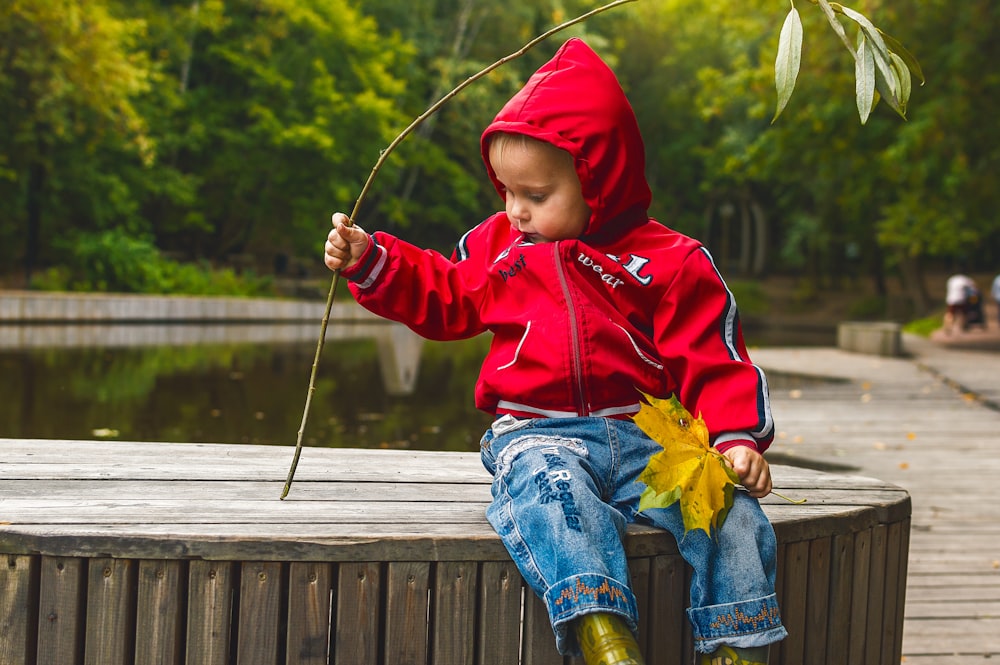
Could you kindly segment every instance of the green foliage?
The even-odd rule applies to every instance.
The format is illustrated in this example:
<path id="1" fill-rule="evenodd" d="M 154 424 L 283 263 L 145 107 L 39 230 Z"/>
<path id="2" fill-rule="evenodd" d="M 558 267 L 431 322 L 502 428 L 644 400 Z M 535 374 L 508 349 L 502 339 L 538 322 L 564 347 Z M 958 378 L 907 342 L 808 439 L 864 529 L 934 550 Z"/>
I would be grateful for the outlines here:
<path id="1" fill-rule="evenodd" d="M 251 274 L 238 275 L 231 269 L 214 270 L 206 264 L 184 264 L 163 257 L 160 252 L 149 240 L 128 237 L 119 228 L 98 233 L 77 234 L 73 238 L 65 265 L 47 271 L 33 282 L 33 287 L 45 290 L 90 291 L 157 294 L 180 293 L 199 295 L 235 295 L 256 296 L 273 295 L 270 277 L 259 278 Z"/>
<path id="2" fill-rule="evenodd" d="M 940 329 L 942 324 L 942 313 L 913 320 L 903 325 L 902 330 L 907 333 L 918 335 L 922 337 L 929 337 L 935 331 Z"/>
<path id="3" fill-rule="evenodd" d="M 874 320 L 884 318 L 887 308 L 886 298 L 879 296 L 871 296 L 869 297 L 864 297 L 852 303 L 848 310 L 847 316 L 853 320 Z"/>
<path id="4" fill-rule="evenodd" d="M 350 209 L 380 152 L 416 116 L 458 83 L 555 24 L 594 7 L 583 0 L 518 0 L 501 4 L 461 0 L 299 0 L 157 2 L 113 0 L 20 0 L 0 6 L 0 199 L 5 203 L 0 231 L 0 258 L 6 266 L 50 266 L 68 273 L 67 237 L 115 231 L 192 262 L 225 263 L 232 254 L 252 255 L 264 266 L 275 255 L 317 258 L 331 211 Z M 990 28 L 1000 22 L 1000 5 L 989 1 L 868 0 L 856 9 L 821 0 L 791 8 L 778 0 L 665 0 L 631 4 L 590 20 L 492 73 L 446 105 L 392 155 L 359 216 L 363 227 L 394 231 L 414 242 L 447 251 L 462 232 L 500 206 L 481 165 L 477 137 L 499 107 L 569 34 L 584 36 L 610 60 L 631 99 L 645 137 L 654 216 L 681 231 L 700 237 L 711 207 L 728 200 L 760 207 L 767 219 L 767 271 L 801 274 L 833 284 L 850 271 L 884 280 L 902 266 L 966 255 L 974 265 L 995 266 L 1000 257 L 996 172 L 1000 127 L 990 122 L 998 95 L 993 65 L 1000 53 Z M 129 270 L 125 285 L 184 280 Z M 893 96 L 907 123 L 891 111 Z M 120 278 L 86 277 L 94 285 Z M 857 255 L 845 261 L 847 247 L 858 247 Z"/>
<path id="5" fill-rule="evenodd" d="M 762 285 L 759 281 L 743 280 L 729 280 L 728 285 L 743 316 L 758 316 L 766 314 L 771 307 Z"/>

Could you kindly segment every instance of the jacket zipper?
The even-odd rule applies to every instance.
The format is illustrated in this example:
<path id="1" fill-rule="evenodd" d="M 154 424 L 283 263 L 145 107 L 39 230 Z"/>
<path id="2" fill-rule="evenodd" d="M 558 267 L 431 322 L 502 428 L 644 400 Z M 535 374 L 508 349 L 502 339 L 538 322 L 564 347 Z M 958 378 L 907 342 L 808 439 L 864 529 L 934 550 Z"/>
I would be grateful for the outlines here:
<path id="1" fill-rule="evenodd" d="M 576 311 L 563 264 L 561 260 L 559 248 L 560 242 L 553 242 L 553 257 L 560 285 L 567 305 L 571 337 L 571 367 L 575 382 L 578 404 L 578 415 L 586 415 L 589 411 L 585 395 L 582 368 L 580 338 Z"/>

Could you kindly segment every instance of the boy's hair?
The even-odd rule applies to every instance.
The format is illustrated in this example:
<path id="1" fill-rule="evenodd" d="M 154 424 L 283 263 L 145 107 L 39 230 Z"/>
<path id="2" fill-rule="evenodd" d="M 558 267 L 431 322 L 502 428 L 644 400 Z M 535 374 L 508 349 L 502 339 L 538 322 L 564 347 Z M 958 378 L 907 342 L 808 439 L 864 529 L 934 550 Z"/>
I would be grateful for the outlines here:
<path id="1" fill-rule="evenodd" d="M 573 158 L 569 153 L 545 141 L 524 134 L 511 132 L 498 131 L 492 134 L 488 139 L 487 150 L 491 152 L 495 146 L 498 156 L 502 158 L 506 150 L 511 148 L 522 147 L 534 144 L 546 146 L 552 149 L 564 154 L 571 159 Z"/>

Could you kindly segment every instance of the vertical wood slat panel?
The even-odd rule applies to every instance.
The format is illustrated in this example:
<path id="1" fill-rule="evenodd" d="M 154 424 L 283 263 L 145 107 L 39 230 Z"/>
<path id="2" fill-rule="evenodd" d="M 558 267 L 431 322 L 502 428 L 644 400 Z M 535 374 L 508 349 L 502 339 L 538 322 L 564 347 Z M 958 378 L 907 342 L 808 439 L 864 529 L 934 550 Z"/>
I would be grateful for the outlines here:
<path id="1" fill-rule="evenodd" d="M 681 622 L 683 634 L 683 654 L 694 654 L 695 650 L 694 645 L 694 641 L 693 628 L 690 621 L 686 620 L 686 609 L 689 605 L 689 600 L 690 596 L 689 591 L 691 587 L 693 576 L 693 570 L 688 566 L 684 566 L 684 584 L 685 594 L 680 606 L 680 616 L 684 618 Z"/>
<path id="2" fill-rule="evenodd" d="M 871 547 L 872 531 L 868 529 L 855 534 L 854 551 L 853 579 L 851 583 L 851 599 L 848 661 L 851 665 L 864 662 L 868 625 L 868 607 L 869 585 L 871 561 Z"/>
<path id="3" fill-rule="evenodd" d="M 805 662 L 804 657 L 806 631 L 808 575 L 809 540 L 784 544 L 784 570 L 782 576 L 782 593 L 781 602 L 783 621 L 789 636 L 781 644 L 781 663 L 785 665 L 800 665 Z"/>
<path id="4" fill-rule="evenodd" d="M 644 656 L 647 652 L 645 645 L 650 634 L 649 609 L 651 601 L 651 562 L 649 557 L 635 558 L 628 561 L 630 578 L 630 585 L 636 598 L 638 617 L 638 633 L 637 640 L 641 652 Z M 581 659 L 580 665 L 584 665 Z"/>
<path id="5" fill-rule="evenodd" d="M 401 665 L 425 665 L 427 661 L 427 625 L 430 564 L 426 562 L 392 562 L 387 565 L 385 623 L 385 662 Z"/>
<path id="6" fill-rule="evenodd" d="M 85 665 L 129 665 L 134 652 L 135 616 L 133 600 L 135 592 L 133 579 L 137 564 L 131 559 L 95 558 L 89 561 L 85 641 Z"/>
<path id="7" fill-rule="evenodd" d="M 855 538 L 854 533 L 835 536 L 832 541 L 832 554 L 830 570 L 830 600 L 827 612 L 828 618 L 826 665 L 852 665 L 848 658 L 848 649 L 850 634 Z"/>
<path id="8" fill-rule="evenodd" d="M 886 553 L 886 542 L 887 530 L 885 525 L 879 524 L 872 528 L 872 536 L 868 596 L 868 618 L 866 630 L 866 649 L 864 662 L 868 665 L 882 665 L 881 655 L 882 631 L 883 624 Z"/>
<path id="9" fill-rule="evenodd" d="M 804 637 L 804 649 L 805 657 L 803 662 L 820 664 L 825 662 L 827 646 L 827 627 L 829 607 L 831 567 L 831 537 L 813 539 L 809 542 L 808 565 L 809 572 L 808 587 L 808 594 L 806 602 L 806 629 Z"/>
<path id="10" fill-rule="evenodd" d="M 475 652 L 476 620 L 476 598 L 478 567 L 475 561 L 437 562 L 434 578 L 433 605 L 433 618 L 431 624 L 431 655 L 433 665 L 451 665 L 457 663 L 472 664 Z"/>
<path id="11" fill-rule="evenodd" d="M 188 586 L 186 665 L 227 665 L 230 661 L 234 579 L 234 563 L 226 562 L 194 560 L 189 563 Z"/>
<path id="12" fill-rule="evenodd" d="M 333 580 L 333 565 L 324 563 L 291 563 L 289 569 L 288 602 L 288 620 L 285 665 L 327 665 L 330 640 L 331 591 Z"/>
<path id="13" fill-rule="evenodd" d="M 513 561 L 485 562 L 481 565 L 477 587 L 479 596 L 478 634 L 476 660 L 476 665 L 508 665 L 518 662 L 519 654 L 522 612 L 522 592 L 533 593 L 523 587 L 523 581 Z"/>
<path id="14" fill-rule="evenodd" d="M 776 554 L 776 569 L 775 592 L 779 605 L 779 610 L 781 614 L 782 623 L 787 627 L 787 622 L 786 609 L 784 605 L 784 573 L 786 566 L 785 560 L 786 554 L 786 549 L 779 541 Z M 786 663 L 783 651 L 784 640 L 770 645 L 769 656 L 769 663 L 780 664 Z"/>
<path id="15" fill-rule="evenodd" d="M 647 620 L 648 635 L 644 645 L 647 662 L 665 665 L 687 665 L 691 659 L 684 656 L 684 627 L 688 622 L 684 609 L 689 604 L 685 576 L 685 561 L 678 555 L 661 555 L 651 559 L 648 611 L 651 617 L 655 617 L 655 625 L 649 626 L 650 620 Z"/>
<path id="16" fill-rule="evenodd" d="M 183 599 L 184 587 L 182 578 L 184 571 L 180 561 L 153 560 L 139 561 L 136 632 L 135 665 L 181 665 L 183 653 Z"/>
<path id="17" fill-rule="evenodd" d="M 0 641 L 0 663 L 26 663 L 34 660 L 36 640 L 38 611 L 34 600 L 37 596 L 36 583 L 36 569 L 39 564 L 35 558 L 29 555 L 6 555 L 0 559 Z"/>
<path id="18" fill-rule="evenodd" d="M 40 564 L 41 573 L 39 597 L 39 618 L 37 660 L 39 665 L 78 665 L 81 661 L 80 654 L 83 641 L 84 597 L 84 564 L 82 559 L 71 557 L 43 557 Z"/>
<path id="19" fill-rule="evenodd" d="M 338 566 L 338 578 L 334 618 L 335 628 L 332 648 L 334 665 L 377 665 L 379 654 L 379 622 L 381 611 L 381 593 L 382 573 L 379 563 L 343 563 Z"/>
<path id="20" fill-rule="evenodd" d="M 544 602 L 530 589 L 526 587 L 524 597 L 524 617 L 522 665 L 563 665 L 563 658 L 556 649 L 555 638 Z"/>
<path id="21" fill-rule="evenodd" d="M 282 564 L 278 562 L 243 562 L 241 567 L 240 586 L 239 619 L 237 631 L 237 665 L 278 665 L 278 660 L 281 630 L 284 623 L 282 613 Z"/>
<path id="22" fill-rule="evenodd" d="M 886 550 L 886 562 L 883 617 L 882 630 L 883 641 L 881 658 L 883 663 L 892 662 L 900 662 L 891 660 L 897 650 L 897 644 L 901 638 L 901 624 L 897 621 L 897 617 L 903 614 L 901 605 L 897 609 L 897 604 L 900 600 L 901 594 L 905 594 L 905 577 L 900 578 L 900 553 L 904 537 L 903 531 L 904 527 L 903 523 L 897 522 L 887 525 Z M 905 560 L 902 564 L 905 572 Z"/>
<path id="23" fill-rule="evenodd" d="M 893 653 L 889 662 L 898 663 L 902 661 L 902 643 L 908 573 L 908 565 L 911 529 L 911 519 L 907 518 L 900 523 L 902 531 L 899 548 L 896 554 L 896 563 L 898 570 L 898 592 L 896 602 L 896 610 L 894 614 L 896 639 Z"/>

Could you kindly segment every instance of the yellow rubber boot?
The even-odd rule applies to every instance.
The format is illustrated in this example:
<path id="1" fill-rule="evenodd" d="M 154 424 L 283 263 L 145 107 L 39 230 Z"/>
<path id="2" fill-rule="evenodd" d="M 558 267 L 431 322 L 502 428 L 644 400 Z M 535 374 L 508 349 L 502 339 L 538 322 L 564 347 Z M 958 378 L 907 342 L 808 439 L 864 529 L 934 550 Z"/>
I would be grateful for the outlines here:
<path id="1" fill-rule="evenodd" d="M 575 622 L 575 631 L 586 665 L 646 665 L 634 637 L 623 618 L 611 613 L 603 612 L 584 615 Z"/>
<path id="2" fill-rule="evenodd" d="M 768 665 L 768 647 L 740 648 L 735 648 L 727 646 L 722 646 L 711 654 L 701 654 L 698 665 Z"/>

